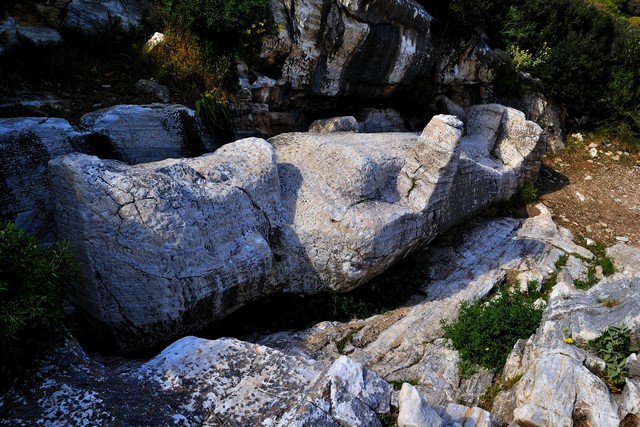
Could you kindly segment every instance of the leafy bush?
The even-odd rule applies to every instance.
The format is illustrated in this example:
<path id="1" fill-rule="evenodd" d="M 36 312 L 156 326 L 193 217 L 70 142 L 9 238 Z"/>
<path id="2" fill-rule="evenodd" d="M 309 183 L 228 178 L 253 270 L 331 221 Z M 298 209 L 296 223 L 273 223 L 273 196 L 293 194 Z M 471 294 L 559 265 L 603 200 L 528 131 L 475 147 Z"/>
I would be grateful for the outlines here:
<path id="1" fill-rule="evenodd" d="M 624 385 L 627 373 L 626 360 L 633 352 L 640 351 L 640 349 L 632 345 L 631 336 L 629 328 L 624 325 L 617 326 L 611 325 L 600 336 L 588 342 L 588 347 L 601 357 L 606 364 L 606 369 L 604 373 L 609 381 L 618 387 Z"/>
<path id="2" fill-rule="evenodd" d="M 258 50 L 261 45 L 262 37 L 274 29 L 269 0 L 162 0 L 167 10 L 195 33 L 204 49 L 207 56 L 212 57 L 228 53 L 244 55 L 250 54 Z"/>
<path id="3" fill-rule="evenodd" d="M 12 223 L 5 223 L 0 226 L 0 345 L 2 349 L 0 360 L 0 384 L 10 386 L 24 369 L 29 367 L 42 352 L 51 346 L 60 336 L 63 317 L 63 312 L 61 303 L 63 286 L 77 278 L 77 267 L 68 246 L 64 244 L 57 244 L 47 248 L 40 247 L 36 238 L 26 235 Z"/>
<path id="4" fill-rule="evenodd" d="M 503 289 L 497 297 L 486 302 L 479 300 L 461 303 L 457 320 L 452 323 L 442 322 L 445 338 L 451 340 L 452 345 L 459 353 L 462 360 L 485 367 L 496 372 L 502 369 L 507 358 L 517 340 L 528 337 L 535 332 L 542 318 L 542 310 L 533 306 L 534 295 L 524 295 L 517 292 L 509 292 Z"/>

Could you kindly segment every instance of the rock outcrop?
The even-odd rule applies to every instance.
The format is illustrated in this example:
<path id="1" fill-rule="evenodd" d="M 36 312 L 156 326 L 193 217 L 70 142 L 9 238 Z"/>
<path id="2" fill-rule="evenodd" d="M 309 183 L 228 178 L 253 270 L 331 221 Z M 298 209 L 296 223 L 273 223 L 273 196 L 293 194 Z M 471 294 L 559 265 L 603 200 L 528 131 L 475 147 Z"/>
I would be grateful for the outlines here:
<path id="1" fill-rule="evenodd" d="M 93 425 L 195 425 L 326 425 L 381 426 L 379 415 L 389 421 L 391 405 L 399 407 L 397 425 L 410 426 L 499 425 L 570 426 L 579 421 L 590 425 L 619 426 L 621 419 L 632 420 L 639 415 L 640 365 L 635 354 L 627 358 L 627 380 L 621 393 L 613 396 L 602 381 L 590 372 L 605 362 L 580 347 L 612 324 L 627 324 L 637 340 L 640 322 L 637 296 L 640 283 L 632 267 L 640 249 L 621 245 L 611 251 L 619 272 L 587 291 L 576 290 L 551 299 L 540 327 L 532 337 L 517 342 L 502 375 L 513 387 L 498 394 L 491 413 L 474 406 L 488 385 L 482 372 L 461 380 L 457 364 L 458 354 L 443 341 L 438 319 L 453 319 L 460 302 L 486 295 L 508 277 L 572 277 L 555 262 L 563 255 L 573 254 L 575 259 L 586 260 L 594 255 L 573 243 L 571 233 L 555 225 L 548 210 L 538 204 L 539 215 L 527 219 L 503 218 L 477 221 L 453 239 L 458 243 L 430 246 L 421 254 L 431 267 L 424 283 L 407 305 L 377 316 L 345 323 L 323 322 L 308 330 L 296 332 L 285 331 L 261 338 L 256 345 L 227 338 L 212 341 L 189 337 L 178 340 L 148 362 L 130 361 L 100 363 L 85 355 L 77 345 L 69 342 L 47 361 L 27 391 L 14 390 L 0 398 L 0 425 L 77 424 L 88 421 Z M 394 382 L 403 382 L 401 393 L 394 392 L 381 377 Z M 616 305 L 602 304 L 604 300 L 619 301 Z M 569 288 L 567 283 L 559 282 L 555 287 Z M 571 336 L 573 344 L 564 341 Z"/>
<path id="2" fill-rule="evenodd" d="M 631 328 L 635 337 L 640 329 L 640 304 L 636 297 L 640 288 L 640 280 L 636 278 L 608 281 L 596 286 L 585 292 L 577 290 L 570 296 L 565 296 L 552 300 L 545 313 L 542 324 L 537 333 L 524 343 L 511 357 L 503 375 L 508 379 L 522 376 L 513 389 L 497 396 L 495 412 L 500 415 L 502 422 L 541 426 L 571 425 L 576 417 L 584 420 L 588 425 L 609 426 L 618 426 L 623 418 L 629 414 L 639 416 L 637 405 L 627 400 L 637 394 L 638 378 L 629 378 L 621 396 L 613 397 L 603 380 L 594 374 L 594 369 L 604 368 L 604 362 L 584 349 L 588 341 L 595 338 L 610 326 L 623 324 Z M 609 307 L 601 302 L 606 299 L 618 301 L 615 307 Z M 564 341 L 568 336 L 572 339 L 571 345 Z"/>
<path id="3" fill-rule="evenodd" d="M 225 316 L 242 305 L 275 292 L 317 293 L 330 290 L 347 291 L 365 282 L 423 244 L 492 203 L 510 198 L 519 187 L 535 177 L 543 148 L 538 125 L 525 121 L 522 113 L 497 105 L 475 106 L 469 117 L 469 134 L 463 138 L 463 123 L 451 116 L 435 116 L 420 136 L 409 133 L 368 134 L 350 133 L 286 133 L 270 140 L 248 139 L 229 144 L 214 153 L 193 159 L 172 160 L 129 167 L 121 163 L 78 154 L 53 160 L 49 165 L 56 203 L 59 236 L 71 242 L 79 253 L 85 281 L 69 298 L 108 329 L 123 350 L 154 345 Z"/>
<path id="4" fill-rule="evenodd" d="M 14 221 L 18 227 L 36 235 L 46 241 L 53 241 L 55 234 L 55 225 L 46 166 L 48 161 L 57 156 L 67 154 L 74 151 L 74 141 L 81 138 L 81 134 L 70 125 L 66 120 L 60 119 L 32 118 L 18 118 L 14 119 L 0 119 L 0 218 Z"/>
<path id="5" fill-rule="evenodd" d="M 290 356 L 269 348 L 232 339 L 205 340 L 193 337 L 186 337 L 174 343 L 148 362 L 129 362 L 121 366 L 105 365 L 90 359 L 78 345 L 71 342 L 62 347 L 47 361 L 49 365 L 38 373 L 29 395 L 8 394 L 0 399 L 1 425 L 85 425 L 104 426 L 116 424 L 123 426 L 154 425 L 194 426 L 199 425 L 223 426 L 227 425 L 266 426 L 381 426 L 378 414 L 389 414 L 392 387 L 376 375 L 344 356 L 331 364 Z"/>
<path id="6" fill-rule="evenodd" d="M 170 157 L 193 157 L 216 149 L 219 145 L 214 142 L 195 115 L 194 111 L 180 105 L 167 105 L 153 104 L 139 106 L 127 105 L 115 106 L 82 116 L 80 128 L 75 128 L 63 119 L 38 117 L 14 118 L 0 118 L 0 218 L 13 221 L 21 228 L 47 242 L 55 241 L 55 225 L 46 168 L 47 162 L 55 157 L 77 151 L 132 163 L 160 160 Z"/>
<path id="7" fill-rule="evenodd" d="M 436 30 L 437 20 L 419 2 L 403 0 L 363 1 L 332 0 L 322 1 L 295 0 L 291 1 L 276 0 L 271 3 L 274 19 L 279 29 L 277 34 L 266 38 L 259 61 L 240 67 L 241 101 L 237 107 L 239 136 L 258 129 L 260 133 L 269 136 L 293 130 L 306 130 L 309 124 L 308 116 L 318 117 L 319 111 L 329 115 L 342 114 L 363 117 L 387 102 L 394 96 L 414 95 L 428 85 L 432 92 L 447 93 L 465 107 L 489 101 L 491 97 L 484 90 L 493 80 L 496 67 L 503 59 L 480 39 L 463 42 L 451 39 Z M 424 126 L 424 109 L 380 123 L 374 119 L 361 122 L 361 132 L 378 132 L 405 130 L 405 118 L 417 119 L 419 130 Z"/>
<path id="8" fill-rule="evenodd" d="M 72 0 L 66 8 L 63 23 L 64 26 L 75 27 L 87 32 L 91 32 L 102 27 L 110 25 L 118 25 L 125 30 L 135 27 L 139 27 L 142 19 L 143 12 L 148 9 L 149 5 L 148 1 L 144 0 L 129 0 L 125 2 L 118 0 Z"/>

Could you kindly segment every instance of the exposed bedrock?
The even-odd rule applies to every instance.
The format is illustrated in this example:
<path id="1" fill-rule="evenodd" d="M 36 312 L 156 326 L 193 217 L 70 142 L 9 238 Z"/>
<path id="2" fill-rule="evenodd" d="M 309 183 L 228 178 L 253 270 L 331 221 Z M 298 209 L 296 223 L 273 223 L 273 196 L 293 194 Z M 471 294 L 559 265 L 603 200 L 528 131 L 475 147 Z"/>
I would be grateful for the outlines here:
<path id="1" fill-rule="evenodd" d="M 80 256 L 85 283 L 73 291 L 71 300 L 108 329 L 120 348 L 128 350 L 149 346 L 209 324 L 248 302 L 275 292 L 315 293 L 329 290 L 347 291 L 363 283 L 447 229 L 493 203 L 511 197 L 519 187 L 535 178 L 544 146 L 539 126 L 525 120 L 523 114 L 497 104 L 472 107 L 468 120 L 468 134 L 463 137 L 463 124 L 453 116 L 435 116 L 420 135 L 409 133 L 360 134 L 351 132 L 282 134 L 267 142 L 257 138 L 243 139 L 199 158 L 174 160 L 130 166 L 117 161 L 76 154 L 55 159 L 49 163 L 60 237 L 73 243 Z"/>
<path id="2" fill-rule="evenodd" d="M 0 219 L 14 221 L 21 228 L 47 242 L 55 241 L 55 227 L 50 196 L 51 192 L 47 176 L 47 162 L 55 157 L 77 151 L 105 158 L 117 159 L 131 164 L 161 160 L 170 157 L 193 157 L 215 150 L 218 146 L 208 134 L 192 110 L 181 105 L 118 105 L 83 115 L 79 128 L 73 127 L 65 119 L 36 117 L 14 118 L 0 118 Z"/>
<path id="3" fill-rule="evenodd" d="M 312 120 L 333 115 L 352 115 L 361 120 L 372 107 L 407 107 L 407 95 L 417 99 L 422 92 L 429 99 L 435 91 L 449 94 L 467 107 L 473 104 L 491 102 L 484 89 L 493 81 L 496 65 L 503 60 L 478 37 L 465 41 L 449 39 L 437 28 L 437 19 L 418 3 L 412 0 L 387 0 L 375 1 L 353 0 L 272 0 L 273 17 L 280 31 L 265 40 L 259 61 L 239 66 L 240 84 L 237 129 L 239 135 L 273 135 L 294 130 L 306 130 Z M 421 129 L 424 125 L 424 110 L 406 113 L 395 130 L 404 129 L 404 119 L 418 120 L 419 125 L 408 129 Z M 361 129 L 368 127 L 362 123 Z"/>

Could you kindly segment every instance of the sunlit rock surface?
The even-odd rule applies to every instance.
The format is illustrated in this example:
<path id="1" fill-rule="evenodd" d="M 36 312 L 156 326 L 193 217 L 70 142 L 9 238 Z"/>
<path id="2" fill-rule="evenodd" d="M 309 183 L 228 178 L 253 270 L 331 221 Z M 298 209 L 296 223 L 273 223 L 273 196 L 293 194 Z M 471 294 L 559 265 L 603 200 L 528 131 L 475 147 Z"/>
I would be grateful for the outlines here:
<path id="1" fill-rule="evenodd" d="M 345 291 L 360 285 L 439 234 L 491 204 L 511 197 L 518 187 L 535 177 L 544 145 L 537 125 L 525 121 L 522 113 L 496 105 L 476 107 L 479 114 L 470 116 L 468 127 L 476 132 L 463 138 L 463 123 L 453 116 L 435 116 L 420 136 L 409 133 L 366 134 L 352 133 L 286 133 L 270 140 L 248 139 L 229 144 L 214 153 L 198 158 L 132 165 L 76 154 L 51 161 L 50 170 L 60 236 L 74 244 L 82 263 L 84 282 L 71 296 L 72 301 L 106 327 L 121 348 L 131 349 L 149 346 L 219 319 L 246 303 L 279 291 L 310 293 L 332 290 Z"/>

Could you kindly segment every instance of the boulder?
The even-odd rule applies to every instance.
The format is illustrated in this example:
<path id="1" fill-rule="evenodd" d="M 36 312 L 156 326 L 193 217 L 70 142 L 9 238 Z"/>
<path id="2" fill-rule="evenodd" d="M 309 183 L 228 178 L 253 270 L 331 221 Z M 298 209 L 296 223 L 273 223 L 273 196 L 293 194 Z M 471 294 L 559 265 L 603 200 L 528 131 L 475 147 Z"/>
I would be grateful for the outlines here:
<path id="1" fill-rule="evenodd" d="M 213 154 L 190 160 L 172 160 L 129 167 L 121 163 L 76 155 L 50 162 L 60 236 L 75 245 L 84 266 L 84 284 L 70 299 L 107 328 L 123 350 L 150 345 L 217 320 L 246 303 L 278 291 L 312 294 L 331 290 L 343 292 L 357 287 L 450 227 L 493 203 L 511 197 L 519 186 L 530 180 L 538 162 L 540 129 L 506 107 L 488 106 L 477 109 L 492 112 L 499 120 L 481 135 L 462 136 L 462 123 L 453 116 L 435 116 L 420 136 L 410 133 L 363 134 L 355 133 L 297 133 L 278 135 L 269 142 L 253 138 L 226 145 Z M 110 109 L 84 118 L 82 123 L 94 131 L 109 132 L 112 141 L 125 137 L 126 122 Z M 484 149 L 465 156 L 467 140 L 482 142 Z M 474 114 L 469 129 L 485 129 L 473 121 L 482 114 Z"/>
<path id="2" fill-rule="evenodd" d="M 144 11 L 149 7 L 149 3 L 145 0 L 130 0 L 126 1 L 116 0 L 72 0 L 66 8 L 66 14 L 62 23 L 64 26 L 78 28 L 86 32 L 92 32 L 101 27 L 116 24 L 126 31 L 132 27 L 140 27 Z"/>
<path id="3" fill-rule="evenodd" d="M 193 337 L 184 337 L 147 362 L 129 361 L 123 364 L 102 364 L 88 357 L 76 343 L 68 342 L 45 361 L 46 365 L 36 375 L 28 391 L 14 390 L 0 398 L 1 425 L 119 425 L 123 426 L 160 425 L 193 426 L 197 425 L 306 426 L 381 426 L 377 414 L 389 414 L 392 387 L 376 375 L 346 357 L 342 357 L 331 364 L 286 355 L 270 348 L 227 338 L 210 341 Z"/>
<path id="4" fill-rule="evenodd" d="M 195 115 L 194 111 L 182 106 L 153 104 L 140 106 L 117 106 L 82 116 L 80 129 L 73 127 L 64 119 L 38 117 L 0 118 L 0 210 L 1 219 L 14 221 L 19 227 L 49 243 L 55 240 L 56 234 L 46 168 L 47 162 L 55 157 L 76 151 L 134 163 L 176 157 L 196 156 L 218 148 Z M 58 99 L 48 98 L 20 100 L 22 106 L 61 105 Z M 17 108 L 8 99 L 9 109 Z"/>
<path id="5" fill-rule="evenodd" d="M 49 164 L 59 235 L 75 247 L 85 280 L 69 293 L 70 300 L 100 323 L 109 325 L 109 333 L 122 350 L 150 346 L 203 326 L 243 305 L 277 290 L 275 279 L 277 244 L 272 244 L 272 222 L 277 207 L 279 183 L 273 148 L 263 140 L 247 139 L 226 146 L 214 153 L 193 159 L 168 160 L 129 167 L 123 163 L 81 154 L 74 154 L 53 159 Z"/>
<path id="6" fill-rule="evenodd" d="M 15 20 L 11 16 L 3 20 L 5 21 L 0 22 L 0 56 L 8 49 L 17 43 L 17 32 Z"/>
<path id="7" fill-rule="evenodd" d="M 309 132 L 316 133 L 346 132 L 359 132 L 359 127 L 357 121 L 353 116 L 346 116 L 342 117 L 339 117 L 317 120 L 312 123 L 309 128 Z"/>
<path id="8" fill-rule="evenodd" d="M 219 147 L 206 132 L 201 122 L 197 119 L 194 111 L 181 105 L 152 104 L 148 105 L 118 105 L 86 114 L 81 118 L 80 125 L 89 134 L 94 149 L 115 152 L 117 159 L 133 164 L 162 160 L 169 158 L 194 157 L 214 150 Z M 102 155 L 99 150 L 91 154 Z"/>
<path id="9" fill-rule="evenodd" d="M 136 82 L 135 88 L 138 92 L 152 94 L 158 100 L 166 103 L 170 101 L 170 91 L 168 87 L 164 85 L 159 84 L 153 79 L 149 80 L 141 79 Z"/>
<path id="10" fill-rule="evenodd" d="M 403 383 L 398 399 L 399 414 L 397 423 L 398 427 L 416 427 L 427 426 L 438 427 L 442 425 L 442 420 L 435 410 L 428 406 L 427 402 L 422 398 L 416 388 L 408 383 Z"/>
<path id="11" fill-rule="evenodd" d="M 54 29 L 41 27 L 37 27 L 17 26 L 17 35 L 19 39 L 34 44 L 38 44 L 58 43 L 62 42 L 62 38 L 59 32 Z"/>
<path id="12" fill-rule="evenodd" d="M 55 238 L 55 226 L 47 170 L 47 162 L 54 157 L 74 152 L 74 144 L 82 136 L 66 120 L 50 118 L 8 118 L 0 120 L 0 217 L 5 220 L 13 220 L 19 228 L 39 237 L 45 241 L 52 242 Z"/>

